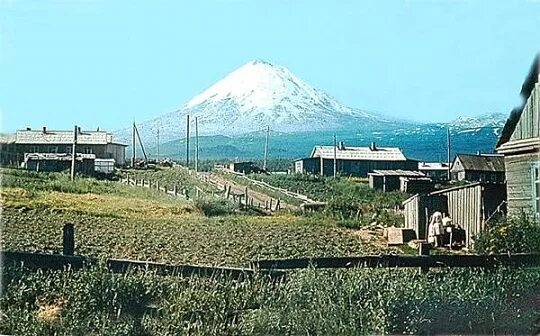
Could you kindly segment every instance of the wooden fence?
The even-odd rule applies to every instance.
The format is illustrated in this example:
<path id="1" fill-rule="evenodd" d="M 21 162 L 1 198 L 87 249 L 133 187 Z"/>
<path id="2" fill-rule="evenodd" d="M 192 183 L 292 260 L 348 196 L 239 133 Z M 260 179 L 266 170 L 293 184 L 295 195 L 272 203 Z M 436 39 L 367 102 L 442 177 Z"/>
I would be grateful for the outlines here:
<path id="1" fill-rule="evenodd" d="M 174 264 L 155 262 L 123 259 L 107 258 L 102 261 L 107 269 L 114 273 L 125 273 L 131 270 L 141 270 L 151 272 L 159 275 L 182 276 L 195 276 L 208 277 L 223 276 L 238 280 L 244 280 L 255 275 L 256 270 L 248 268 L 243 268 L 178 264 Z M 35 270 L 39 269 L 46 270 L 62 270 L 66 269 L 77 270 L 100 263 L 100 259 L 75 255 L 53 254 L 34 253 L 24 252 L 2 251 L 1 256 L 3 265 L 23 265 L 27 268 Z M 282 271 L 264 270 L 258 271 L 258 273 L 269 277 L 273 279 L 280 279 L 286 274 Z"/>
<path id="2" fill-rule="evenodd" d="M 161 185 L 159 180 L 154 181 L 150 180 L 131 178 L 128 173 L 125 178 L 120 179 L 120 182 L 127 185 L 142 187 L 148 188 L 152 188 L 165 193 L 176 197 L 180 197 L 185 199 L 189 199 L 189 192 L 187 188 L 182 188 L 176 184 L 174 184 L 171 186 Z"/>
<path id="3" fill-rule="evenodd" d="M 334 269 L 339 268 L 348 268 L 363 267 L 374 268 L 385 267 L 389 268 L 400 267 L 418 267 L 422 269 L 448 267 L 479 267 L 488 268 L 498 266 L 527 267 L 540 267 L 540 254 L 500 254 L 498 255 L 423 255 L 415 256 L 383 255 L 351 257 L 311 258 L 289 259 L 261 260 L 253 263 L 253 268 L 260 270 L 287 270 L 307 268 L 309 267 Z"/>
<path id="4" fill-rule="evenodd" d="M 281 200 L 269 197 L 269 200 L 264 202 L 255 202 L 254 198 L 250 197 L 248 187 L 244 187 L 244 192 L 240 193 L 236 193 L 232 191 L 232 184 L 223 184 L 216 180 L 211 178 L 207 175 L 198 175 L 199 179 L 204 182 L 212 185 L 218 189 L 222 190 L 222 194 L 225 199 L 228 199 L 242 206 L 267 211 L 277 211 L 281 210 Z"/>

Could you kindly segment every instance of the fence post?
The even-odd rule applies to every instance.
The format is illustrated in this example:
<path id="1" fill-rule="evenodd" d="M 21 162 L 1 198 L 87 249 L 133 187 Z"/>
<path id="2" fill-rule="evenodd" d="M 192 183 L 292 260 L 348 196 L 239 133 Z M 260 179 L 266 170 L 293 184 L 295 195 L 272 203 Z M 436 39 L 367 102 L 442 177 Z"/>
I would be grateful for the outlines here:
<path id="1" fill-rule="evenodd" d="M 430 244 L 426 242 L 420 242 L 418 247 L 419 255 L 422 256 L 429 256 L 430 250 Z M 420 272 L 424 274 L 428 272 L 429 271 L 429 267 L 425 266 L 420 268 Z"/>
<path id="2" fill-rule="evenodd" d="M 73 255 L 74 253 L 75 242 L 74 239 L 74 225 L 71 223 L 66 223 L 63 227 L 63 242 L 62 244 L 63 248 L 63 252 L 61 252 L 65 255 Z"/>
<path id="3" fill-rule="evenodd" d="M 272 211 L 273 204 L 273 200 L 271 197 L 269 204 L 269 210 Z"/>
<path id="4" fill-rule="evenodd" d="M 175 183 L 173 186 L 173 190 L 174 196 L 177 196 L 177 186 Z"/>

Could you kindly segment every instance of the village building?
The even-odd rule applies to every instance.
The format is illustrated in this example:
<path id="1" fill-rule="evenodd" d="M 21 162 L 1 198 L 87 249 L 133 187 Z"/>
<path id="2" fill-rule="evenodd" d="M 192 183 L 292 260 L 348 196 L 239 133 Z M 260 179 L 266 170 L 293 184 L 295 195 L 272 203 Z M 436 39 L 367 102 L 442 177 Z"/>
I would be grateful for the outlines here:
<path id="1" fill-rule="evenodd" d="M 262 171 L 254 162 L 250 161 L 246 161 L 244 162 L 238 162 L 230 163 L 229 165 L 229 169 L 230 171 L 243 174 L 258 173 Z"/>
<path id="2" fill-rule="evenodd" d="M 74 131 L 56 130 L 49 130 L 45 127 L 39 130 L 33 130 L 29 128 L 17 131 L 14 135 L 2 139 L 1 148 L 2 155 L 0 159 L 1 163 L 5 165 L 19 165 L 24 162 L 26 154 L 32 154 L 37 153 L 46 154 L 71 154 L 73 147 Z M 77 136 L 76 153 L 81 154 L 94 154 L 96 159 L 113 159 L 115 164 L 119 166 L 125 165 L 125 150 L 127 145 L 115 142 L 114 143 L 112 134 L 105 131 L 82 131 L 79 127 Z M 47 160 L 51 160 L 52 155 Z"/>
<path id="3" fill-rule="evenodd" d="M 404 228 L 413 229 L 416 233 L 417 239 L 427 239 L 427 224 L 431 215 L 435 212 L 439 212 L 450 217 L 454 225 L 458 226 L 465 230 L 465 246 L 472 249 L 474 242 L 479 233 L 487 230 L 489 223 L 494 222 L 506 212 L 506 189 L 505 184 L 478 182 L 465 185 L 432 192 L 428 194 L 416 194 L 403 202 L 405 221 Z"/>
<path id="4" fill-rule="evenodd" d="M 452 164 L 451 171 L 452 180 L 457 181 L 478 182 L 482 182 L 505 183 L 505 167 L 503 155 L 489 154 L 479 154 L 475 155 L 467 154 L 457 154 Z"/>
<path id="5" fill-rule="evenodd" d="M 325 176 L 334 176 L 334 159 L 336 164 L 336 171 L 338 175 L 361 177 L 368 177 L 368 173 L 377 170 L 417 170 L 418 164 L 416 160 L 407 159 L 399 148 L 385 147 L 376 147 L 374 142 L 368 147 L 348 147 L 341 141 L 338 146 L 315 146 L 311 153 L 310 157 L 301 159 L 295 161 L 295 173 L 317 174 Z"/>
<path id="6" fill-rule="evenodd" d="M 517 216 L 522 213 L 538 218 L 540 211 L 540 176 L 539 172 L 540 162 L 540 83 L 540 54 L 535 60 L 527 78 L 522 86 L 521 95 L 524 101 L 522 106 L 513 110 L 503 129 L 497 145 L 497 152 L 504 155 L 507 184 L 508 206 L 508 214 Z"/>
<path id="7" fill-rule="evenodd" d="M 433 182 L 437 183 L 440 182 L 448 181 L 449 175 L 449 163 L 433 162 L 418 162 L 418 171 L 419 171 L 425 174 L 425 176 L 431 178 Z"/>
<path id="8" fill-rule="evenodd" d="M 411 193 L 418 193 L 431 191 L 433 187 L 433 184 L 430 178 L 425 177 L 424 173 L 417 171 L 395 170 L 375 170 L 372 172 L 368 173 L 369 179 L 369 187 L 372 189 L 383 191 L 382 192 L 399 191 Z"/>

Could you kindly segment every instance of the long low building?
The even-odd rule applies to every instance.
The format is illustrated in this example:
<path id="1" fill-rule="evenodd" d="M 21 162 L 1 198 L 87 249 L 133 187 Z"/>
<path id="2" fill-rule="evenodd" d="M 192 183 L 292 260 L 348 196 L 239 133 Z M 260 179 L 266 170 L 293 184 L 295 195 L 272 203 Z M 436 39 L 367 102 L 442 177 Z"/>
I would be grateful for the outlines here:
<path id="1" fill-rule="evenodd" d="M 376 147 L 374 142 L 368 147 L 346 147 L 344 143 L 340 142 L 339 146 L 315 146 L 311 153 L 310 157 L 300 159 L 295 161 L 295 173 L 317 174 L 327 176 L 334 176 L 334 158 L 336 162 L 336 172 L 340 175 L 360 177 L 367 177 L 369 173 L 375 170 L 418 170 L 418 161 L 407 159 L 399 148 L 391 147 Z"/>
<path id="2" fill-rule="evenodd" d="M 73 146 L 74 130 L 69 131 L 63 130 L 48 130 L 45 126 L 41 129 L 37 130 L 33 130 L 29 128 L 17 131 L 14 135 L 4 138 L 0 145 L 2 154 L 0 160 L 2 164 L 18 165 L 23 162 L 25 158 L 25 154 L 36 153 L 71 154 Z M 115 142 L 113 140 L 112 134 L 105 131 L 84 131 L 79 128 L 77 132 L 76 153 L 85 154 L 94 154 L 97 159 L 114 159 L 116 165 L 122 166 L 125 165 L 125 150 L 127 145 Z"/>

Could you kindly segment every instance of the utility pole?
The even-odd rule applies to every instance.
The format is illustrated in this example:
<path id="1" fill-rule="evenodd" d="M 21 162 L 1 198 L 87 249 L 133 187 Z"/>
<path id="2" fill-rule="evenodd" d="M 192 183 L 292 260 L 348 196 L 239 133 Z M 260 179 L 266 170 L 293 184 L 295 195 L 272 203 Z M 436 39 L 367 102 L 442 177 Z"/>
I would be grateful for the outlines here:
<path id="1" fill-rule="evenodd" d="M 269 126 L 267 126 L 265 143 L 264 152 L 263 166 L 263 170 L 266 171 L 267 169 L 268 148 L 269 134 Z"/>
<path id="2" fill-rule="evenodd" d="M 76 124 L 74 127 L 73 141 L 72 148 L 72 153 L 71 172 L 71 181 L 73 181 L 75 176 L 75 171 L 76 151 L 76 147 L 78 132 L 78 128 Z"/>
<path id="3" fill-rule="evenodd" d="M 447 153 L 448 171 L 448 181 L 452 180 L 451 179 L 451 161 L 450 163 L 451 157 L 451 142 L 450 133 L 450 129 L 451 128 L 447 127 Z"/>
<path id="4" fill-rule="evenodd" d="M 189 145 L 190 129 L 189 131 L 190 123 L 190 119 L 189 114 L 187 114 L 186 119 L 186 166 L 189 170 Z"/>
<path id="5" fill-rule="evenodd" d="M 159 149 L 160 145 L 159 133 L 160 131 L 159 126 L 158 124 L 157 135 L 157 160 L 159 163 L 160 157 L 160 147 Z"/>
<path id="6" fill-rule="evenodd" d="M 196 143 L 196 147 L 195 166 L 195 170 L 196 174 L 198 172 L 199 156 L 199 142 L 198 123 L 198 117 L 195 117 L 195 127 Z"/>
<path id="7" fill-rule="evenodd" d="M 336 137 L 335 133 L 333 138 L 334 142 L 334 148 L 333 167 L 334 171 L 333 175 L 335 179 L 337 176 L 337 144 Z"/>
<path id="8" fill-rule="evenodd" d="M 132 152 L 131 163 L 131 167 L 134 168 L 135 164 L 135 156 L 136 150 L 135 145 L 136 141 L 135 136 L 136 138 L 135 129 L 135 122 L 134 120 L 132 127 Z"/>

